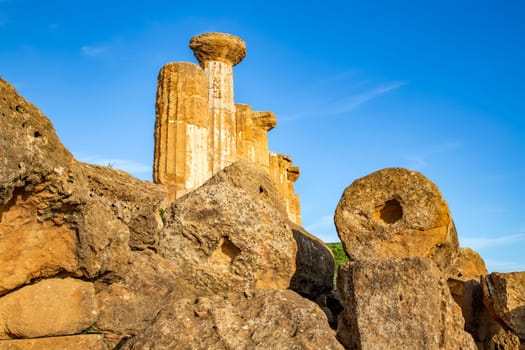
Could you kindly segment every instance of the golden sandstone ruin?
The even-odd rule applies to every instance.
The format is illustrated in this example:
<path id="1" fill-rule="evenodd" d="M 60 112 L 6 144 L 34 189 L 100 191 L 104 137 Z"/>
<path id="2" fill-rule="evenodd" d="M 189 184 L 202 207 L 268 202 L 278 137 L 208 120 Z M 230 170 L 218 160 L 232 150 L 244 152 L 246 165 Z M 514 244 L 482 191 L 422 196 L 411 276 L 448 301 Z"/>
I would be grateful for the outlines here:
<path id="1" fill-rule="evenodd" d="M 294 193 L 294 182 L 298 179 L 300 172 L 298 166 L 293 166 L 290 156 L 269 152 L 267 133 L 276 126 L 276 117 L 272 112 L 262 111 L 253 111 L 248 104 L 234 104 L 233 67 L 242 61 L 246 54 L 246 43 L 238 37 L 221 33 L 207 33 L 193 37 L 190 41 L 190 46 L 201 66 L 186 62 L 171 62 L 161 68 L 158 78 L 156 106 L 155 141 L 153 181 L 167 187 L 169 200 L 173 201 L 200 186 L 214 174 L 240 159 L 245 159 L 255 162 L 267 170 L 273 180 L 286 207 L 290 220 L 297 224 L 301 224 L 299 196 Z"/>

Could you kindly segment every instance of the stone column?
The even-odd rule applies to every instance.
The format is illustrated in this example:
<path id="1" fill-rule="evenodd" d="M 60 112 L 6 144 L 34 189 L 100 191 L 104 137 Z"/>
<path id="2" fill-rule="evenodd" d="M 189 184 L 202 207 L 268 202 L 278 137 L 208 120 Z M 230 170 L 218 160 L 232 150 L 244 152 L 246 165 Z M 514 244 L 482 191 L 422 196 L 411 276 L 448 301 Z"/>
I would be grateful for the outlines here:
<path id="1" fill-rule="evenodd" d="M 233 88 L 233 67 L 241 61 L 246 55 L 246 46 L 244 41 L 237 37 L 228 34 L 218 33 L 207 33 L 193 37 L 190 41 L 190 47 L 194 52 L 195 56 L 204 70 L 207 78 L 208 92 L 209 119 L 208 134 L 209 163 L 212 174 L 216 173 L 236 160 L 236 149 L 235 110 Z"/>
<path id="2" fill-rule="evenodd" d="M 294 191 L 294 182 L 299 178 L 299 168 L 295 166 L 292 166 L 292 161 L 290 157 L 282 154 L 278 154 L 271 152 L 269 156 L 269 167 L 270 175 L 278 190 L 281 199 L 285 205 L 290 220 L 295 223 L 300 224 L 301 222 L 300 211 L 299 196 L 296 195 Z"/>
<path id="3" fill-rule="evenodd" d="M 250 161 L 255 162 L 254 135 L 253 112 L 250 106 L 245 104 L 236 104 L 236 128 L 237 134 L 236 138 L 237 144 L 237 159 L 245 159 Z"/>
<path id="4" fill-rule="evenodd" d="M 291 166 L 287 169 L 288 191 L 288 197 L 287 202 L 289 203 L 289 207 L 288 213 L 291 221 L 301 226 L 302 219 L 301 221 L 300 204 L 300 199 L 299 195 L 295 194 L 294 184 L 300 176 L 300 168 L 297 166 Z"/>
<path id="5" fill-rule="evenodd" d="M 253 131 L 254 137 L 255 162 L 261 165 L 269 170 L 270 153 L 268 147 L 268 137 L 267 133 L 276 126 L 277 123 L 275 115 L 271 112 L 253 112 L 253 123 L 254 127 Z"/>
<path id="6" fill-rule="evenodd" d="M 206 76 L 200 67 L 191 63 L 170 63 L 161 68 L 158 79 L 156 107 L 155 139 L 153 177 L 154 182 L 165 185 L 168 190 L 168 200 L 172 201 L 186 193 L 196 188 L 209 178 L 208 152 L 207 147 L 208 134 L 207 130 L 208 122 L 207 83 Z"/>

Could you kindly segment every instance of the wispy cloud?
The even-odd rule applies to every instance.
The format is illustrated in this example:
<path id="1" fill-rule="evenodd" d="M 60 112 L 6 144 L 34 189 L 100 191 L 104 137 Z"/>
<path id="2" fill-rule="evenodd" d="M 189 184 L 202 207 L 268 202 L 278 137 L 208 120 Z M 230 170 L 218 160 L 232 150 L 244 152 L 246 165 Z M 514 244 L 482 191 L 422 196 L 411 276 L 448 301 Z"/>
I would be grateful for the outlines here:
<path id="1" fill-rule="evenodd" d="M 463 246 L 469 247 L 475 250 L 486 248 L 491 248 L 501 246 L 505 246 L 521 242 L 525 242 L 525 233 L 518 233 L 514 234 L 496 237 L 461 237 L 461 242 Z"/>
<path id="2" fill-rule="evenodd" d="M 106 52 L 108 48 L 106 45 L 86 45 L 81 48 L 82 55 L 83 54 L 90 57 L 95 57 L 100 55 Z"/>
<path id="3" fill-rule="evenodd" d="M 441 154 L 454 151 L 461 147 L 462 143 L 459 141 L 446 141 L 432 146 L 429 148 L 420 151 L 416 153 L 408 154 L 402 154 L 401 158 L 405 160 L 407 164 L 406 163 L 405 167 L 416 170 L 420 170 L 430 165 L 431 164 L 429 158 Z"/>
<path id="4" fill-rule="evenodd" d="M 366 90 L 362 92 L 349 96 L 341 100 L 335 105 L 330 114 L 341 114 L 349 112 L 355 109 L 361 105 L 367 102 L 377 98 L 385 94 L 400 88 L 407 84 L 404 82 L 394 82 L 392 83 L 384 84 L 373 87 Z"/>
<path id="5" fill-rule="evenodd" d="M 366 103 L 370 102 L 396 90 L 408 84 L 403 81 L 379 82 L 368 77 L 362 77 L 363 73 L 358 70 L 347 70 L 315 82 L 301 90 L 299 97 L 307 101 L 305 110 L 296 112 L 292 114 L 280 117 L 280 121 L 293 121 L 319 115 L 328 116 L 336 116 L 349 113 Z"/>

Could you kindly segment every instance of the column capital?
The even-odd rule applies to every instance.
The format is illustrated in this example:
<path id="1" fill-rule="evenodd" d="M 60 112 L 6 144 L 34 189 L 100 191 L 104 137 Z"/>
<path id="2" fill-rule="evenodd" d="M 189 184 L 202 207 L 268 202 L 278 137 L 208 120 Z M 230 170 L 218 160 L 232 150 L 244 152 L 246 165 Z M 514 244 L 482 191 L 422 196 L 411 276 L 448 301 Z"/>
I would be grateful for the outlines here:
<path id="1" fill-rule="evenodd" d="M 211 32 L 192 37 L 189 44 L 190 47 L 193 51 L 195 56 L 202 66 L 207 61 L 216 61 L 221 62 L 235 66 L 246 56 L 246 43 L 241 39 L 239 37 L 228 34 L 215 32 Z"/>
<path id="2" fill-rule="evenodd" d="M 287 176 L 288 180 L 292 182 L 296 182 L 300 175 L 300 168 L 297 166 L 290 166 L 287 170 Z"/>
<path id="3" fill-rule="evenodd" d="M 256 126 L 265 130 L 265 131 L 269 131 L 271 130 L 276 126 L 277 122 L 275 115 L 273 112 L 261 111 L 257 111 L 253 112 L 253 119 L 255 126 Z"/>

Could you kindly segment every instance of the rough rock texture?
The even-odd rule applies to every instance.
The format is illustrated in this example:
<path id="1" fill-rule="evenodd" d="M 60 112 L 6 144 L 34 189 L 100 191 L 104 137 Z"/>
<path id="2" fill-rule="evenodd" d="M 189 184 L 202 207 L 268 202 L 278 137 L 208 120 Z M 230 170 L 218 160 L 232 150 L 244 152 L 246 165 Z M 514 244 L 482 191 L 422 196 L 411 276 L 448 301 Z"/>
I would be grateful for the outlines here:
<path id="1" fill-rule="evenodd" d="M 62 225 L 75 201 L 70 200 L 70 189 L 60 184 L 56 186 L 53 183 L 63 176 L 73 160 L 72 156 L 63 146 L 58 139 L 51 123 L 39 110 L 20 96 L 11 85 L 0 78 L 0 152 L 1 156 L 0 161 L 0 295 L 20 286 L 35 278 L 50 276 L 63 272 L 78 274 L 78 263 L 75 253 L 75 231 L 67 225 Z"/>
<path id="2" fill-rule="evenodd" d="M 420 173 L 400 168 L 388 168 L 373 173 L 355 181 L 345 190 L 335 212 L 335 224 L 346 253 L 354 260 L 393 257 L 412 257 L 419 256 L 430 257 L 443 272 L 454 262 L 458 247 L 458 237 L 448 207 L 437 187 Z"/>
<path id="3" fill-rule="evenodd" d="M 176 292 L 179 285 L 177 281 L 175 272 L 178 268 L 171 262 L 162 258 L 150 251 L 133 252 L 127 271 L 123 274 L 110 274 L 96 283 L 97 293 L 96 297 L 100 312 L 98 319 L 92 328 L 100 332 L 124 335 L 134 335 L 147 327 L 152 321 L 165 304 L 167 295 Z"/>
<path id="4" fill-rule="evenodd" d="M 525 340 L 525 272 L 499 273 L 495 272 L 490 274 L 482 279 L 483 296 L 485 305 L 493 317 L 500 322 L 505 329 L 510 329 L 518 335 L 521 339 Z"/>
<path id="5" fill-rule="evenodd" d="M 296 271 L 290 283 L 290 289 L 312 300 L 316 300 L 319 296 L 329 294 L 333 288 L 333 279 L 335 263 L 333 254 L 326 244 L 299 226 L 295 225 L 292 228 L 293 235 L 297 243 L 298 249 L 296 257 Z"/>
<path id="6" fill-rule="evenodd" d="M 326 321 L 326 317 L 317 305 L 288 290 L 259 290 L 251 298 L 240 294 L 218 295 L 207 298 L 203 297 L 196 301 L 185 299 L 172 304 L 161 312 L 153 324 L 146 331 L 127 342 L 122 349 L 220 349 L 344 349 L 335 338 Z"/>
<path id="7" fill-rule="evenodd" d="M 0 339 L 13 338 L 31 338 L 62 335 L 67 335 L 79 333 L 93 324 L 97 318 L 98 312 L 95 297 L 95 291 L 92 283 L 70 278 L 62 279 L 51 278 L 39 282 L 33 285 L 27 286 L 9 294 L 0 299 Z"/>
<path id="8" fill-rule="evenodd" d="M 195 56 L 199 62 L 214 61 L 223 62 L 235 67 L 246 55 L 246 43 L 241 39 L 233 35 L 222 33 L 212 32 L 194 36 L 190 41 L 190 47 L 193 51 Z"/>
<path id="9" fill-rule="evenodd" d="M 287 288 L 295 271 L 295 258 L 297 246 L 292 234 L 290 224 L 278 211 L 268 204 L 268 195 L 263 192 L 251 193 L 239 187 L 234 182 L 212 179 L 201 187 L 177 200 L 165 213 L 166 224 L 159 239 L 158 251 L 161 256 L 174 262 L 178 267 L 178 281 L 184 284 L 184 290 L 188 293 L 195 293 L 199 295 L 233 291 L 250 293 L 254 288 Z M 246 167 L 247 177 L 268 177 L 264 170 L 251 167 Z M 268 179 L 261 179 L 255 183 L 270 183 Z M 256 172 L 249 175 L 249 171 Z"/>
<path id="10" fill-rule="evenodd" d="M 72 350 L 106 350 L 108 349 L 104 343 L 102 335 L 94 334 L 87 334 L 85 335 L 66 336 L 32 339 L 28 339 L 6 340 L 0 341 L 0 350 L 38 350 L 42 349 L 65 350 L 71 349 Z"/>
<path id="11" fill-rule="evenodd" d="M 523 349 L 523 346 L 520 347 L 520 341 L 519 337 L 510 331 L 505 331 L 504 329 L 500 328 L 498 332 L 491 337 L 488 341 L 483 344 L 477 346 L 481 350 L 519 350 Z"/>
<path id="12" fill-rule="evenodd" d="M 344 303 L 345 309 L 338 325 L 338 337 L 344 345 L 351 349 L 477 349 L 471 335 L 463 331 L 463 319 L 459 308 L 453 300 L 441 273 L 428 258 L 415 257 L 413 258 L 395 258 L 357 261 L 341 265 L 337 279 L 337 286 Z"/>
<path id="13" fill-rule="evenodd" d="M 487 275 L 488 273 L 485 263 L 479 254 L 475 251 L 469 248 L 459 248 L 457 258 L 454 262 L 449 277 L 460 281 L 465 281 L 473 280 L 480 281 L 481 276 Z"/>

